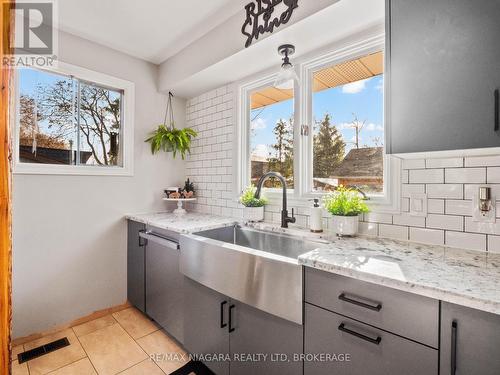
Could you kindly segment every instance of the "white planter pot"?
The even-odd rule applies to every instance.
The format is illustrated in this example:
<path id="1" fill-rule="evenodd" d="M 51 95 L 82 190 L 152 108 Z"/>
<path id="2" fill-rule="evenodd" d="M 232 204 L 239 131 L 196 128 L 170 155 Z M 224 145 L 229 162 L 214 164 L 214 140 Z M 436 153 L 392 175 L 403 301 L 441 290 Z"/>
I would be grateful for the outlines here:
<path id="1" fill-rule="evenodd" d="M 342 236 L 355 236 L 358 232 L 358 228 L 359 220 L 358 216 L 339 216 L 333 215 L 332 220 L 332 233 Z"/>
<path id="2" fill-rule="evenodd" d="M 243 212 L 243 218 L 245 221 L 254 222 L 263 221 L 264 219 L 264 207 L 244 207 Z"/>

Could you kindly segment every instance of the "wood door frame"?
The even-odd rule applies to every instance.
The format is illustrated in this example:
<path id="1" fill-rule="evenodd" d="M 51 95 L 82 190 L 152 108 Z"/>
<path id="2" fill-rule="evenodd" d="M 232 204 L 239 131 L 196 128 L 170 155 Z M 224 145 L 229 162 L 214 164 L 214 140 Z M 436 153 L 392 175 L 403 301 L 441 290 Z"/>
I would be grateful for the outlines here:
<path id="1" fill-rule="evenodd" d="M 9 126 L 9 121 L 11 70 L 0 65 L 0 79 L 1 83 L 0 90 L 0 374 L 11 374 L 11 332 L 12 310 L 11 294 L 12 270 L 12 239 L 11 235 L 12 217 L 11 186 L 12 181 L 11 160 L 12 153 Z M 10 42 L 14 28 L 10 10 L 13 6 L 15 0 L 2 0 L 0 4 L 0 26 L 1 30 L 0 47 L 0 63 L 2 63 L 5 52 L 9 53 Z"/>

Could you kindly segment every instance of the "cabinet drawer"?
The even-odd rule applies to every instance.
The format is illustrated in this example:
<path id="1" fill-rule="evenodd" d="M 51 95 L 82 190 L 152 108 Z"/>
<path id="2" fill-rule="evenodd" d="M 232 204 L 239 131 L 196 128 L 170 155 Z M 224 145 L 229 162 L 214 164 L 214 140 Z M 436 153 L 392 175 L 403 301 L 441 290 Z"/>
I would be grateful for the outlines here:
<path id="1" fill-rule="evenodd" d="M 437 348 L 438 344 L 439 301 L 366 282 L 361 281 L 327 272 L 306 268 L 305 273 L 305 300 L 310 303 L 363 322 L 428 345 Z"/>
<path id="2" fill-rule="evenodd" d="M 416 375 L 438 375 L 438 350 L 417 343 L 361 323 L 306 303 L 305 308 L 305 356 L 304 375 L 344 375 L 360 374 L 381 375 L 395 374 Z M 310 360 L 310 354 L 324 354 L 337 355 L 337 358 L 342 358 L 340 354 L 345 354 L 345 361 Z"/>

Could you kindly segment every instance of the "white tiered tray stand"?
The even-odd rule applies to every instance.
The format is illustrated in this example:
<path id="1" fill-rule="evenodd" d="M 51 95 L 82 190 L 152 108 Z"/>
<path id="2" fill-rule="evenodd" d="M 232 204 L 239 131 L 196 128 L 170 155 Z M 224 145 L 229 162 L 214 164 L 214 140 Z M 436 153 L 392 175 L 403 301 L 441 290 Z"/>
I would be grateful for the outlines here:
<path id="1" fill-rule="evenodd" d="M 177 202 L 177 209 L 176 209 L 172 212 L 177 215 L 182 215 L 186 214 L 187 211 L 183 208 L 183 203 L 186 202 L 191 202 L 196 201 L 196 198 L 163 198 L 164 201 Z"/>

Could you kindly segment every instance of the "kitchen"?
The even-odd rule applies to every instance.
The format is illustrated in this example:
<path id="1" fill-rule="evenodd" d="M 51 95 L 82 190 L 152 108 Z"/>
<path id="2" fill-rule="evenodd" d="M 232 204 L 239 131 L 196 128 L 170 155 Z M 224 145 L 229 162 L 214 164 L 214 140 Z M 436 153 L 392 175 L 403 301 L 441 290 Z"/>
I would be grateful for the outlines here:
<path id="1" fill-rule="evenodd" d="M 496 349 L 500 341 L 500 233 L 498 205 L 500 198 L 500 76 L 498 43 L 500 6 L 496 0 L 424 0 L 217 1 L 148 2 L 67 0 L 34 2 L 8 1 L 2 10 L 2 109 L 0 140 L 7 146 L 2 150 L 1 284 L 0 333 L 2 374 L 362 374 L 499 374 L 500 364 Z"/>

